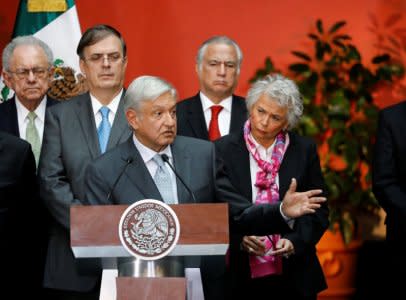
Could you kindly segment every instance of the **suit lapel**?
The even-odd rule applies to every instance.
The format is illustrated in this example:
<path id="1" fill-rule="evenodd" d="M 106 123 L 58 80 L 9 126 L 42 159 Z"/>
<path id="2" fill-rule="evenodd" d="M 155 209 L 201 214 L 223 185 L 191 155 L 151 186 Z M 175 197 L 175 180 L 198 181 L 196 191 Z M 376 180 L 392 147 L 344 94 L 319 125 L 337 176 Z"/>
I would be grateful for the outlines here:
<path id="1" fill-rule="evenodd" d="M 296 143 L 295 136 L 291 133 L 289 133 L 289 139 L 290 137 L 289 145 L 284 155 L 283 160 L 278 173 L 279 175 L 279 193 L 281 201 L 289 187 L 292 178 L 295 177 L 295 172 L 298 165 L 301 163 L 297 161 L 297 158 L 301 156 L 295 154 L 295 149 L 297 148 L 294 144 Z"/>
<path id="2" fill-rule="evenodd" d="M 247 120 L 247 111 L 244 102 L 238 100 L 234 94 L 232 97 L 231 119 L 230 124 L 230 133 L 236 132 L 240 132 L 242 128 L 242 124 Z"/>
<path id="3" fill-rule="evenodd" d="M 239 134 L 233 135 L 232 139 L 230 144 L 232 148 L 229 154 L 231 162 L 239 162 L 231 164 L 233 168 L 229 175 L 235 174 L 234 182 L 238 182 L 238 186 L 235 187 L 241 191 L 246 198 L 251 199 L 252 197 L 252 186 L 250 172 L 250 167 L 249 154 L 244 140 L 242 132 L 240 128 Z"/>
<path id="4" fill-rule="evenodd" d="M 188 112 L 189 116 L 188 121 L 192 129 L 195 134 L 195 137 L 203 139 L 208 140 L 208 132 L 206 124 L 204 117 L 204 114 L 201 101 L 199 94 L 198 94 L 191 100 L 189 100 L 190 104 Z"/>
<path id="5" fill-rule="evenodd" d="M 116 114 L 114 120 L 109 139 L 107 147 L 107 149 L 109 149 L 113 148 L 120 143 L 124 134 L 129 132 L 130 131 L 126 130 L 127 125 L 128 127 L 126 119 L 124 115 L 124 103 L 123 99 L 124 95 L 124 91 L 120 100 Z M 127 139 L 127 136 L 123 137 Z"/>
<path id="6" fill-rule="evenodd" d="M 97 133 L 94 116 L 89 93 L 83 94 L 79 102 L 78 100 L 74 109 L 76 113 L 78 118 L 78 122 L 80 123 L 82 128 L 82 132 L 87 142 L 87 145 L 91 154 L 93 158 L 100 156 L 101 153 Z"/>
<path id="7" fill-rule="evenodd" d="M 1 123 L 5 124 L 5 131 L 9 132 L 9 133 L 18 137 L 20 137 L 20 135 L 18 123 L 17 108 L 16 107 L 15 96 L 14 96 L 6 102 L 0 105 L 4 105 L 5 109 L 5 115 L 4 115 L 0 117 L 5 119 L 1 120 L 0 121 Z"/>
<path id="8" fill-rule="evenodd" d="M 145 198 L 150 198 L 163 201 L 158 189 L 155 184 L 139 152 L 135 146 L 133 141 L 132 136 L 123 145 L 121 156 L 123 160 L 128 160 L 128 158 L 132 158 L 134 162 L 130 164 L 126 170 L 125 173 L 135 186 Z"/>
<path id="9" fill-rule="evenodd" d="M 173 158 L 174 163 L 174 167 L 177 172 L 182 178 L 188 187 L 190 187 L 191 169 L 191 158 L 190 154 L 187 150 L 185 145 L 179 142 L 179 139 L 175 139 L 175 140 L 171 147 Z M 189 203 L 193 202 L 190 194 L 185 187 L 181 181 L 177 177 L 176 181 L 177 185 L 178 199 L 179 203 Z"/>

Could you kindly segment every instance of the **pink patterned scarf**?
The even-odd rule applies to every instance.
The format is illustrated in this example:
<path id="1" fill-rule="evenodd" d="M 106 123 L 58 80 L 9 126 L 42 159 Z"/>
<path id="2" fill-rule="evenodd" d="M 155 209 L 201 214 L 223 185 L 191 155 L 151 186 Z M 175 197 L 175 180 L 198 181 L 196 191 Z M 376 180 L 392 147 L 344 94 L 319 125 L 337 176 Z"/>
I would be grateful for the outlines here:
<path id="1" fill-rule="evenodd" d="M 271 157 L 271 163 L 261 159 L 251 135 L 251 125 L 249 120 L 247 120 L 244 126 L 244 137 L 248 150 L 261 170 L 257 172 L 255 185 L 258 190 L 255 204 L 275 203 L 279 201 L 279 189 L 276 183 L 276 178 L 286 150 L 286 133 L 282 131 L 277 134 L 274 148 Z M 272 274 L 282 274 L 282 259 L 280 256 L 266 255 L 262 256 L 250 255 L 251 278 L 261 277 Z M 265 240 L 266 252 L 271 251 L 279 240 L 281 235 L 275 234 L 270 236 Z"/>

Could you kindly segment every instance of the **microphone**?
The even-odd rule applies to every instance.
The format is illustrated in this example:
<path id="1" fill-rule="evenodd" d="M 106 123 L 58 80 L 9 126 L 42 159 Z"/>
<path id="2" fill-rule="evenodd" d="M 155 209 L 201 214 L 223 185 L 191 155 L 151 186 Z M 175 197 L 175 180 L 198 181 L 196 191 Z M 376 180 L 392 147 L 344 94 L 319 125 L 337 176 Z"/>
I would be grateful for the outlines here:
<path id="1" fill-rule="evenodd" d="M 180 176 L 175 170 L 175 169 L 171 164 L 169 160 L 169 157 L 165 154 L 161 154 L 161 157 L 164 162 L 167 163 L 176 176 L 180 181 L 186 189 L 190 194 L 192 198 L 194 203 L 197 203 L 194 193 L 192 191 L 186 184 Z"/>
<path id="2" fill-rule="evenodd" d="M 124 167 L 115 181 L 112 187 L 107 196 L 106 201 L 108 203 L 116 186 L 123 174 L 127 168 L 133 161 L 134 160 L 130 157 L 126 159 L 126 163 Z"/>

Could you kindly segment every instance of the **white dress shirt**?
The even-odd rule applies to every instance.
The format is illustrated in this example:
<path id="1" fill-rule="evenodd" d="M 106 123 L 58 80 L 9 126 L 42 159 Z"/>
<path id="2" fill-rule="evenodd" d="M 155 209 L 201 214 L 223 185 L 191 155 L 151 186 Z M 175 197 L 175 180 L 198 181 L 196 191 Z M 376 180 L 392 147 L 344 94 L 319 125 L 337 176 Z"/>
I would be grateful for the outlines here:
<path id="1" fill-rule="evenodd" d="M 118 107 L 123 91 L 122 89 L 113 99 L 107 106 L 110 109 L 108 117 L 111 127 L 113 124 L 114 120 Z M 92 105 L 96 126 L 97 129 L 99 127 L 102 120 L 102 115 L 100 111 L 99 111 L 102 106 L 104 106 L 97 99 L 97 98 L 90 93 L 90 96 Z"/>
<path id="2" fill-rule="evenodd" d="M 30 111 L 22 104 L 16 95 L 15 95 L 18 124 L 20 137 L 25 140 L 26 138 L 26 132 L 27 126 L 29 121 L 27 116 Z M 37 116 L 34 121 L 34 124 L 38 132 L 41 144 L 42 144 L 44 128 L 45 117 L 46 109 L 47 98 L 45 95 L 44 97 L 38 106 L 34 111 Z"/>
<path id="3" fill-rule="evenodd" d="M 218 104 L 213 103 L 210 99 L 201 92 L 200 93 L 200 98 L 202 102 L 202 106 L 206 123 L 206 127 L 209 128 L 211 117 L 211 106 L 215 105 L 219 105 L 223 107 L 223 108 L 220 112 L 218 117 L 219 129 L 221 136 L 229 134 L 231 121 L 232 96 L 228 97 L 224 99 Z"/>
<path id="4" fill-rule="evenodd" d="M 157 163 L 152 158 L 157 154 L 166 154 L 169 158 L 169 162 L 173 165 L 173 158 L 170 146 L 169 145 L 158 153 L 142 144 L 136 137 L 137 136 L 133 135 L 133 141 L 135 146 L 139 152 L 152 178 L 154 178 L 156 172 L 158 168 Z M 165 162 L 164 166 L 168 171 L 171 177 L 172 189 L 173 197 L 175 204 L 179 204 L 177 191 L 176 176 L 171 169 Z"/>

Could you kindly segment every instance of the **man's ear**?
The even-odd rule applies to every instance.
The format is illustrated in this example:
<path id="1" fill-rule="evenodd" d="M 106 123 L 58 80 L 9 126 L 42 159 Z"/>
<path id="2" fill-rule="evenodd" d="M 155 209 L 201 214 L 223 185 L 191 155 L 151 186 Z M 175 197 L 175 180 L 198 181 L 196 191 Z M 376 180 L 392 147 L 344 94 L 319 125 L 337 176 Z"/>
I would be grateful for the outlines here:
<path id="1" fill-rule="evenodd" d="M 6 86 L 12 89 L 11 79 L 11 75 L 3 69 L 2 72 L 3 81 Z"/>
<path id="2" fill-rule="evenodd" d="M 127 120 L 128 124 L 135 130 L 138 129 L 139 125 L 139 113 L 137 114 L 136 110 L 135 110 L 132 108 L 128 108 L 125 113 Z"/>
<path id="3" fill-rule="evenodd" d="M 85 62 L 82 58 L 81 60 L 80 58 L 79 63 L 80 70 L 83 76 L 86 77 L 85 66 Z"/>
<path id="4" fill-rule="evenodd" d="M 199 74 L 199 66 L 196 62 L 195 67 L 195 71 L 198 76 Z"/>

